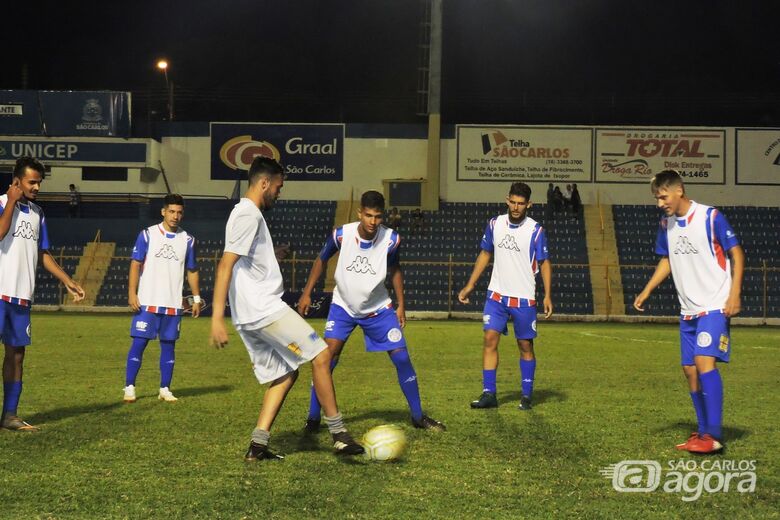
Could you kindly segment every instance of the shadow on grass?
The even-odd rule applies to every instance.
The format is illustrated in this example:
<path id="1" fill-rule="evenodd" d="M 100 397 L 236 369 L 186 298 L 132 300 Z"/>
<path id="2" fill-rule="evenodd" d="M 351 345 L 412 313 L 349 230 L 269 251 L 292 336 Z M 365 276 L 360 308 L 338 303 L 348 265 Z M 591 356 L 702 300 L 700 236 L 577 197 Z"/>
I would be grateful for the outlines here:
<path id="1" fill-rule="evenodd" d="M 77 416 L 101 413 L 126 406 L 133 406 L 133 404 L 126 404 L 119 399 L 115 402 L 104 404 L 91 404 L 61 408 L 38 413 L 30 416 L 28 420 L 32 423 L 49 423 Z M 192 397 L 207 394 L 232 391 L 233 386 L 227 385 L 220 385 L 218 386 L 184 388 L 175 392 L 178 397 Z M 156 399 L 156 395 L 140 396 L 138 401 Z"/>
<path id="2" fill-rule="evenodd" d="M 564 401 L 568 399 L 568 394 L 557 390 L 545 389 L 541 389 L 533 392 L 532 401 L 533 407 L 549 401 Z M 519 402 L 522 393 L 518 391 L 513 391 L 511 392 L 503 393 L 499 394 L 499 405 L 505 404 L 509 401 L 515 401 Z"/>
<path id="3" fill-rule="evenodd" d="M 729 426 L 722 427 L 723 439 L 727 442 L 741 439 L 752 434 L 752 430 Z M 691 432 L 697 430 L 697 424 L 692 422 L 686 422 L 681 421 L 669 424 L 661 427 L 653 431 L 656 433 L 677 430 L 684 432 Z"/>

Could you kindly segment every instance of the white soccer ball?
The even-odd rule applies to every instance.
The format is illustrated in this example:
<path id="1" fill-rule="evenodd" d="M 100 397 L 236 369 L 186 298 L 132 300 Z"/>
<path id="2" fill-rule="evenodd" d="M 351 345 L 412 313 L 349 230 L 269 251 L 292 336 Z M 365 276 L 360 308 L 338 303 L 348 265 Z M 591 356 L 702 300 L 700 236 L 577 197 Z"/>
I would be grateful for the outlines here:
<path id="1" fill-rule="evenodd" d="M 366 451 L 366 457 L 371 460 L 378 461 L 389 461 L 396 460 L 402 456 L 405 451 L 407 444 L 406 436 L 403 430 L 399 427 L 395 425 L 382 425 L 373 428 L 366 433 L 363 438 L 362 444 Z"/>

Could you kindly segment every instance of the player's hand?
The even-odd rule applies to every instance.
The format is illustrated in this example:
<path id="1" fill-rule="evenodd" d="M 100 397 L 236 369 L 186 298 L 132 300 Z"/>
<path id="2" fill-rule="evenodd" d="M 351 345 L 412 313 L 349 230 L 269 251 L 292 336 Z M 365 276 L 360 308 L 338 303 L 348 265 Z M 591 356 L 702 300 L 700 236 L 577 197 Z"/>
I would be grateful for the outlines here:
<path id="1" fill-rule="evenodd" d="M 404 306 L 399 306 L 396 310 L 396 314 L 401 328 L 404 328 L 406 323 L 405 308 Z"/>
<path id="2" fill-rule="evenodd" d="M 82 287 L 72 280 L 70 280 L 64 284 L 66 289 L 73 297 L 73 301 L 76 302 L 82 301 L 85 297 L 85 292 Z"/>
<path id="3" fill-rule="evenodd" d="M 550 318 L 553 314 L 553 306 L 552 301 L 550 297 L 545 297 L 543 301 L 544 312 L 545 314 L 544 315 L 545 319 L 546 319 Z"/>
<path id="4" fill-rule="evenodd" d="M 303 293 L 299 299 L 297 305 L 297 310 L 300 315 L 305 317 L 309 310 L 311 303 L 311 298 L 309 294 Z"/>
<path id="5" fill-rule="evenodd" d="M 459 302 L 463 304 L 467 304 L 470 303 L 469 296 L 472 291 L 473 291 L 474 287 L 472 286 L 466 286 L 459 292 L 458 297 Z"/>
<path id="6" fill-rule="evenodd" d="M 730 296 L 727 301 L 723 312 L 726 317 L 731 317 L 735 316 L 741 312 L 741 300 L 740 296 Z"/>
<path id="7" fill-rule="evenodd" d="M 14 178 L 12 183 L 9 187 L 7 191 L 8 202 L 14 204 L 18 201 L 23 197 L 23 191 L 20 186 L 19 178 Z"/>
<path id="8" fill-rule="evenodd" d="M 289 255 L 290 245 L 288 244 L 282 244 L 284 245 L 275 246 L 274 251 L 277 261 L 280 261 L 287 257 L 288 253 Z"/>
<path id="9" fill-rule="evenodd" d="M 228 343 L 228 337 L 223 318 L 218 318 L 212 317 L 210 340 L 210 345 L 218 349 L 224 348 Z"/>
<path id="10" fill-rule="evenodd" d="M 138 298 L 137 294 L 130 294 L 128 297 L 128 304 L 134 312 L 138 312 L 141 308 L 139 299 Z"/>
<path id="11" fill-rule="evenodd" d="M 200 315 L 201 307 L 202 303 L 193 303 L 191 307 L 192 317 L 197 319 Z"/>
<path id="12" fill-rule="evenodd" d="M 649 294 L 646 294 L 645 290 L 635 297 L 633 305 L 635 309 L 641 312 L 645 311 L 643 305 L 649 296 Z"/>

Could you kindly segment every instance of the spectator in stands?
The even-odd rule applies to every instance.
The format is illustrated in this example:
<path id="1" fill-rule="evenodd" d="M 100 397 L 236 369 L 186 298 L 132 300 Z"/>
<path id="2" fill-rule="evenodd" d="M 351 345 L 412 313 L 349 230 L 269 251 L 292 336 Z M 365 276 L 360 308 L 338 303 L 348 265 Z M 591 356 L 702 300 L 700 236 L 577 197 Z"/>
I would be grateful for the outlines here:
<path id="1" fill-rule="evenodd" d="M 183 309 L 182 291 L 185 274 L 193 296 L 191 311 L 194 318 L 199 317 L 201 305 L 198 269 L 195 252 L 195 238 L 180 227 L 184 212 L 184 198 L 177 194 L 167 194 L 164 199 L 164 205 L 161 211 L 163 221 L 139 232 L 131 258 L 128 285 L 128 304 L 135 313 L 130 327 L 131 345 L 127 355 L 126 372 L 126 385 L 124 389 L 124 403 L 136 402 L 135 381 L 140 369 L 144 351 L 150 341 L 160 336 L 160 365 L 161 378 L 158 399 L 167 402 L 174 402 L 178 400 L 170 390 L 175 360 L 175 343 L 179 336 Z"/>
<path id="2" fill-rule="evenodd" d="M 389 227 L 396 230 L 400 227 L 402 219 L 401 215 L 398 211 L 397 207 L 393 207 L 390 214 L 388 216 L 388 223 Z"/>
<path id="3" fill-rule="evenodd" d="M 572 188 L 571 184 L 566 184 L 565 191 L 562 195 L 564 200 L 564 212 L 567 213 L 571 212 L 572 206 Z"/>
<path id="4" fill-rule="evenodd" d="M 572 184 L 571 204 L 573 213 L 576 219 L 579 219 L 583 208 L 581 198 L 576 184 Z"/>
<path id="5" fill-rule="evenodd" d="M 687 197 L 683 181 L 678 172 L 667 169 L 654 176 L 651 187 L 658 208 L 666 214 L 661 220 L 655 243 L 655 251 L 661 258 L 654 273 L 642 291 L 635 299 L 634 308 L 641 312 L 651 294 L 667 277 L 672 276 L 681 306 L 680 332 L 682 368 L 689 385 L 691 398 L 698 422 L 698 430 L 692 433 L 685 442 L 677 445 L 677 449 L 701 454 L 716 453 L 723 449 L 722 434 L 723 384 L 716 362 L 729 363 L 731 348 L 729 319 L 741 311 L 741 288 L 745 262 L 744 253 L 737 237 L 724 215 L 716 209 L 696 202 Z"/>
<path id="6" fill-rule="evenodd" d="M 69 207 L 68 209 L 70 218 L 76 218 L 80 216 L 80 210 L 81 196 L 79 192 L 74 184 L 69 184 Z"/>
<path id="7" fill-rule="evenodd" d="M 423 233 L 425 230 L 425 217 L 420 208 L 416 208 L 413 212 L 411 217 L 412 231 L 414 233 L 418 232 Z"/>
<path id="8" fill-rule="evenodd" d="M 384 196 L 375 190 L 362 194 L 358 216 L 359 220 L 336 229 L 329 235 L 319 256 L 315 261 L 298 305 L 298 312 L 305 317 L 311 304 L 311 294 L 317 282 L 327 270 L 327 263 L 332 256 L 339 254 L 335 272 L 336 284 L 324 334 L 325 340 L 332 354 L 331 371 L 335 368 L 344 346 L 357 325 L 363 330 L 366 350 L 372 352 L 386 352 L 397 371 L 398 383 L 410 409 L 412 425 L 417 428 L 433 430 L 445 430 L 445 425 L 423 414 L 416 372 L 413 366 L 402 330 L 406 322 L 403 287 L 403 276 L 399 262 L 400 236 L 397 232 L 382 225 L 385 208 Z M 318 431 L 321 419 L 320 404 L 312 388 L 306 431 L 312 433 Z M 388 273 L 398 304 L 395 311 L 385 283 Z"/>
<path id="9" fill-rule="evenodd" d="M 46 224 L 41 208 L 34 203 L 44 177 L 45 168 L 38 160 L 31 157 L 20 157 L 15 163 L 12 182 L 5 195 L 0 196 L 0 304 L 0 332 L 5 350 L 3 368 L 3 406 L 0 418 L 0 427 L 8 430 L 33 432 L 40 430 L 17 416 L 17 409 L 22 391 L 23 362 L 27 345 L 31 344 L 30 307 L 35 287 L 36 270 L 40 251 L 43 267 L 63 284 L 76 302 L 83 300 L 85 294 L 83 289 L 67 274 L 62 270 L 48 250 L 49 242 Z"/>
<path id="10" fill-rule="evenodd" d="M 564 212 L 564 197 L 559 187 L 555 186 L 553 195 L 554 211 L 556 215 L 560 214 Z"/>
<path id="11" fill-rule="evenodd" d="M 488 222 L 480 245 L 481 249 L 468 282 L 458 295 L 460 303 L 468 304 L 470 295 L 481 275 L 493 259 L 493 268 L 483 313 L 483 391 L 480 397 L 471 403 L 471 407 L 479 409 L 498 407 L 496 376 L 499 358 L 498 345 L 501 334 L 506 334 L 508 322 L 512 320 L 515 338 L 520 351 L 521 410 L 530 410 L 536 363 L 532 340 L 537 336 L 536 326 L 537 314 L 535 274 L 540 271 L 544 287 L 543 307 L 545 318 L 552 316 L 551 283 L 552 269 L 549 257 L 545 232 L 537 222 L 526 214 L 531 204 L 531 189 L 526 183 L 516 182 L 511 185 L 506 201 L 508 212 L 493 218 Z"/>

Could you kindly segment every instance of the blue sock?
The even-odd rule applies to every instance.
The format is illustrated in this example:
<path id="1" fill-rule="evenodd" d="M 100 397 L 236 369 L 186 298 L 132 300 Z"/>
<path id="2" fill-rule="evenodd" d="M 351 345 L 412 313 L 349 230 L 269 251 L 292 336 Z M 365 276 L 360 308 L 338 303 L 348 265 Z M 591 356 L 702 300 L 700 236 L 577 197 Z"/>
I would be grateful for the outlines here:
<path id="1" fill-rule="evenodd" d="M 419 390 L 416 373 L 409 356 L 407 349 L 403 348 L 395 351 L 389 355 L 396 368 L 399 385 L 408 403 L 413 421 L 419 421 L 423 415 Z"/>
<path id="2" fill-rule="evenodd" d="M 3 384 L 4 389 L 3 408 L 2 414 L 16 415 L 19 401 L 22 390 L 22 381 L 14 381 L 12 382 Z"/>
<path id="3" fill-rule="evenodd" d="M 165 341 L 161 340 L 160 343 L 161 350 L 159 363 L 160 367 L 161 380 L 160 387 L 170 387 L 172 379 L 175 361 L 175 341 Z"/>
<path id="4" fill-rule="evenodd" d="M 127 356 L 126 373 L 126 386 L 135 385 L 136 378 L 141 366 L 144 351 L 147 345 L 149 340 L 144 338 L 134 338 Z"/>
<path id="5" fill-rule="evenodd" d="M 691 397 L 697 418 L 698 426 L 698 434 L 702 435 L 707 432 L 707 418 L 702 391 L 690 392 Z"/>
<path id="6" fill-rule="evenodd" d="M 321 415 L 321 406 L 317 397 L 316 394 L 313 382 L 312 381 L 310 392 L 310 405 L 309 410 L 308 419 L 313 420 L 319 420 Z M 330 369 L 332 374 L 335 369 L 338 363 L 339 357 L 334 357 L 331 362 Z"/>
<path id="7" fill-rule="evenodd" d="M 519 363 L 521 378 L 521 390 L 523 395 L 529 398 L 532 396 L 534 379 L 536 364 L 536 359 L 528 360 L 520 359 Z"/>
<path id="8" fill-rule="evenodd" d="M 722 429 L 723 386 L 721 377 L 718 370 L 716 369 L 706 373 L 700 374 L 699 378 L 701 383 L 702 393 L 707 422 L 707 432 L 717 439 L 721 439 Z"/>
<path id="9" fill-rule="evenodd" d="M 496 375 L 497 369 L 483 369 L 483 392 L 489 392 L 495 394 L 497 393 Z"/>

